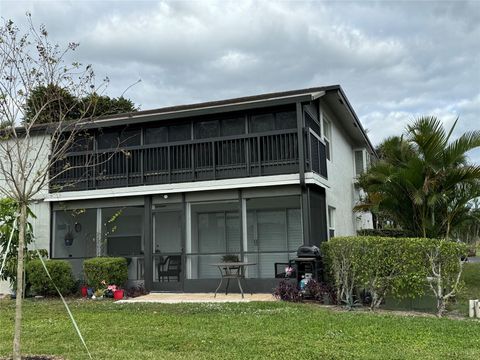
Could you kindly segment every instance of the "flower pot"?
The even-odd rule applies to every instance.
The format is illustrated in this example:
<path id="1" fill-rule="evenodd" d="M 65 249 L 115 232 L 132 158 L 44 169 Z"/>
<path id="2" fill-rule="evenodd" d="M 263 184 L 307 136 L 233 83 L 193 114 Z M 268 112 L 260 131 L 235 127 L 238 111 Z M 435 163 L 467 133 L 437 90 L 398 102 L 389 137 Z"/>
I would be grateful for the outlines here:
<path id="1" fill-rule="evenodd" d="M 81 294 L 83 298 L 87 297 L 87 295 L 88 291 L 86 286 L 82 286 L 81 289 Z"/>
<path id="2" fill-rule="evenodd" d="M 113 294 L 114 299 L 116 300 L 120 300 L 124 298 L 124 291 L 122 290 L 116 290 Z"/>

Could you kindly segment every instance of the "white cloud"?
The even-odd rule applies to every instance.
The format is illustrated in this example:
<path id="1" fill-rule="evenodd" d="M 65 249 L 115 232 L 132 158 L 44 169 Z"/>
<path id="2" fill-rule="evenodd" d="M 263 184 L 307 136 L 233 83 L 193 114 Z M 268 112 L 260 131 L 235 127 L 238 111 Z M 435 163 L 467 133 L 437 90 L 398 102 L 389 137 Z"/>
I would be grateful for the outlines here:
<path id="1" fill-rule="evenodd" d="M 112 81 L 108 93 L 116 97 L 139 78 L 143 80 L 125 94 L 145 109 L 169 105 L 248 95 L 257 93 L 340 83 L 375 143 L 386 136 L 401 133 L 407 122 L 420 115 L 436 115 L 449 125 L 457 116 L 461 117 L 455 134 L 480 126 L 480 1 L 338 2 L 310 2 L 212 1 L 205 2 L 107 1 L 4 1 L 0 1 L 0 14 L 23 24 L 25 10 L 31 10 L 35 23 L 45 23 L 53 40 L 63 43 L 78 41 L 81 45 L 76 55 L 83 62 L 93 63 L 98 76 L 109 75 Z M 474 156 L 478 162 L 480 155 L 478 151 Z"/>

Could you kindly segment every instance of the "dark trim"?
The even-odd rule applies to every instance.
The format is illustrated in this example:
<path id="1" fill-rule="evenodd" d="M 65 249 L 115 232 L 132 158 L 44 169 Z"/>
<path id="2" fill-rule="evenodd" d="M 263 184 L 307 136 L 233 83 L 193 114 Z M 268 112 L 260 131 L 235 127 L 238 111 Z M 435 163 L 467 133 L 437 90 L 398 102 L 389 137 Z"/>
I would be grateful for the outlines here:
<path id="1" fill-rule="evenodd" d="M 341 98 L 345 105 L 345 106 L 352 116 L 358 129 L 359 129 L 366 143 L 369 145 L 370 149 L 374 156 L 378 157 L 378 153 L 377 155 L 375 148 L 372 144 L 369 138 L 353 108 L 345 94 L 343 90 L 339 85 L 337 91 L 338 94 Z"/>
<path id="2" fill-rule="evenodd" d="M 239 211 L 240 231 L 240 256 L 242 261 L 244 260 L 244 256 L 243 239 L 243 204 L 242 193 L 242 189 L 239 189 L 238 192 Z"/>
<path id="3" fill-rule="evenodd" d="M 152 290 L 153 282 L 153 244 L 152 209 L 152 196 L 145 196 L 144 199 L 144 274 L 145 288 L 148 292 Z"/>
<path id="4" fill-rule="evenodd" d="M 187 206 L 185 193 L 182 193 L 182 200 L 181 231 L 181 257 L 182 261 L 181 266 L 181 270 L 180 283 L 178 287 L 178 291 L 183 291 L 184 287 L 184 282 L 186 275 L 186 235 L 187 231 L 186 227 L 187 225 L 186 216 Z"/>
<path id="5" fill-rule="evenodd" d="M 302 205 L 301 203 L 302 213 L 303 234 L 304 244 L 309 246 L 311 243 L 311 235 L 310 228 L 311 228 L 310 224 L 311 220 L 310 203 L 309 199 L 310 191 L 308 187 L 302 187 L 302 192 L 301 197 Z"/>
<path id="6" fill-rule="evenodd" d="M 304 141 L 304 133 L 303 128 L 304 130 L 303 121 L 303 107 L 300 101 L 296 103 L 297 127 L 298 146 L 299 162 L 299 168 L 300 184 L 302 188 L 305 186 L 305 164 Z"/>

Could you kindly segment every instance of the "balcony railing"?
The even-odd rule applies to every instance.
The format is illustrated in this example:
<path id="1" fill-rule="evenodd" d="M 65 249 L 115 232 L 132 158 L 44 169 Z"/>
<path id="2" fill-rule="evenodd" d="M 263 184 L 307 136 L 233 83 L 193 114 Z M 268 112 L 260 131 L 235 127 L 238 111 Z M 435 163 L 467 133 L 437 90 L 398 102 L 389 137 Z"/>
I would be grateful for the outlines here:
<path id="1" fill-rule="evenodd" d="M 71 191 L 186 182 L 295 173 L 299 172 L 298 136 L 296 130 L 280 130 L 266 133 L 235 136 L 201 140 L 193 140 L 106 150 L 69 153 L 65 158 L 56 162 L 56 166 L 52 169 L 50 187 L 51 191 Z M 326 162 L 320 158 L 325 158 L 325 147 L 321 141 L 306 135 L 306 171 L 316 171 L 326 177 Z"/>

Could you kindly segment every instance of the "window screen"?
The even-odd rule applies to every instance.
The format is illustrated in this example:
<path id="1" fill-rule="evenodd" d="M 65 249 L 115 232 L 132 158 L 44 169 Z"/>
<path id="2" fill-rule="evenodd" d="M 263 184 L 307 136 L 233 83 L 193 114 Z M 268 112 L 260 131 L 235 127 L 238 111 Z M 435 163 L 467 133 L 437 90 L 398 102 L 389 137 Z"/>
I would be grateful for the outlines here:
<path id="1" fill-rule="evenodd" d="M 268 114 L 263 114 L 253 115 L 250 119 L 250 131 L 253 132 L 262 132 L 271 131 L 275 129 L 275 118 L 273 113 L 266 113 Z"/>
<path id="2" fill-rule="evenodd" d="M 200 139 L 218 137 L 220 132 L 220 130 L 219 121 L 215 120 L 210 120 L 212 121 L 204 121 L 196 122 L 194 125 L 195 133 L 195 137 L 196 139 Z"/>
<path id="3" fill-rule="evenodd" d="M 245 133 L 245 118 L 243 117 L 239 117 L 237 118 L 225 119 L 221 120 L 221 135 L 223 136 L 240 135 Z"/>
<path id="4" fill-rule="evenodd" d="M 168 136 L 169 138 L 169 142 L 182 141 L 191 139 L 191 128 L 189 123 L 187 124 L 173 125 L 169 126 Z"/>
<path id="5" fill-rule="evenodd" d="M 290 111 L 286 112 L 280 112 L 276 113 L 275 124 L 276 129 L 292 129 L 296 128 L 297 124 L 296 123 L 296 111 Z"/>
<path id="6" fill-rule="evenodd" d="M 168 141 L 168 127 L 164 126 L 160 126 L 162 127 L 146 128 L 145 127 L 145 132 L 144 136 L 145 140 L 145 144 L 149 145 L 150 144 L 155 144 L 164 143 Z"/>

